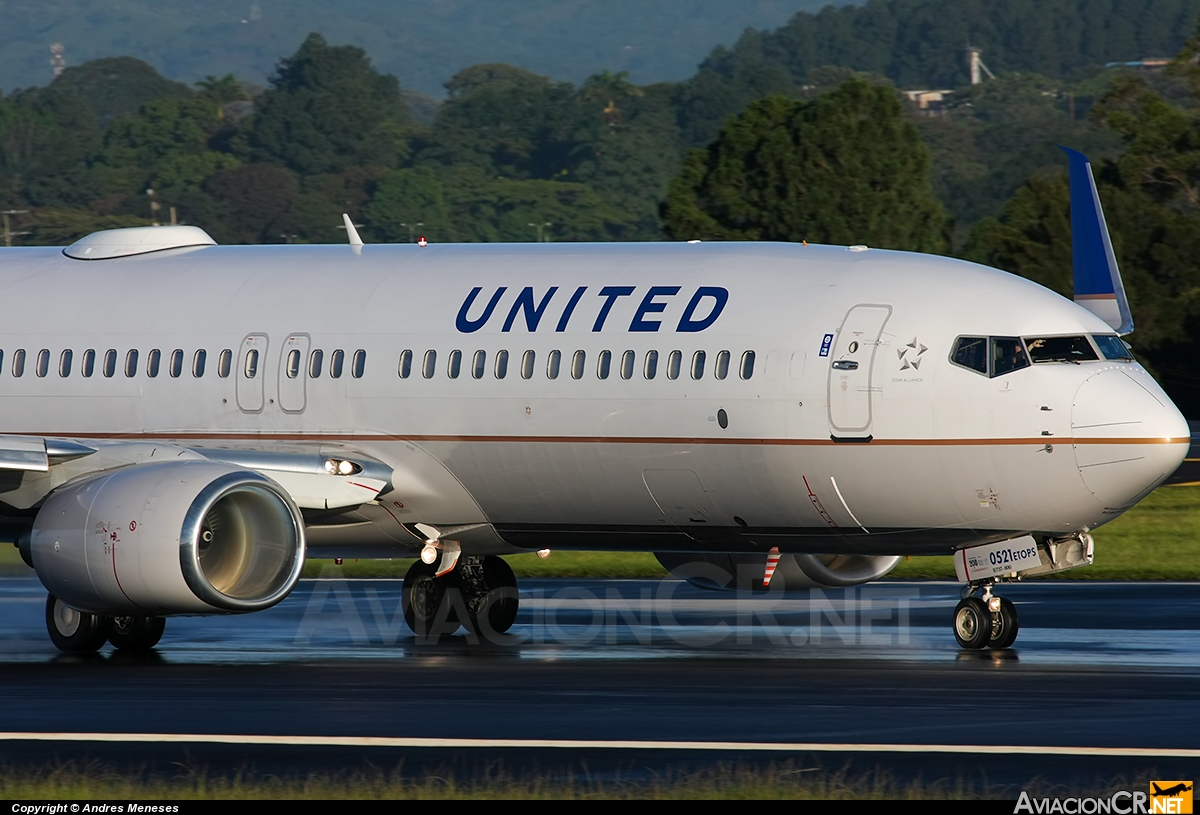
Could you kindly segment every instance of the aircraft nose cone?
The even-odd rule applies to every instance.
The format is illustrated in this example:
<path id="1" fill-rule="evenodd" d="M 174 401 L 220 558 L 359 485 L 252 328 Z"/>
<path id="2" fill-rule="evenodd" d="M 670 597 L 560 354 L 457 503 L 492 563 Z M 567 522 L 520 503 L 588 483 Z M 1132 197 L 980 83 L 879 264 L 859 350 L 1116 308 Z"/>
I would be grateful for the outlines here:
<path id="1" fill-rule="evenodd" d="M 1186 420 L 1163 391 L 1144 370 L 1133 368 L 1128 371 L 1116 369 L 1103 370 L 1088 378 L 1076 392 L 1072 413 L 1072 426 L 1076 459 L 1082 479 L 1090 491 L 1110 509 L 1121 511 L 1132 505 L 1177 470 L 1189 450 L 1190 433 Z"/>

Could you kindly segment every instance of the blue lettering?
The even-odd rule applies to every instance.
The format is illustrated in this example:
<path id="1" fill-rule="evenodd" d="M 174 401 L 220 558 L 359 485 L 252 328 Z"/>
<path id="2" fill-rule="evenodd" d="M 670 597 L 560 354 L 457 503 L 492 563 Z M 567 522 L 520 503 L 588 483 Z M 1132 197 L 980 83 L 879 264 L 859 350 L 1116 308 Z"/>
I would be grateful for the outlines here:
<path id="1" fill-rule="evenodd" d="M 722 287 L 699 287 L 685 309 L 676 329 L 679 332 L 699 332 L 711 326 L 721 314 L 728 300 L 729 295 L 728 290 Z M 700 319 L 693 319 L 693 315 L 703 298 L 711 298 L 715 301 L 711 310 L 707 316 Z"/>
<path id="2" fill-rule="evenodd" d="M 576 306 L 587 288 L 586 286 L 580 286 L 571 297 L 559 321 L 555 330 L 557 332 L 564 332 Z"/>
<path id="3" fill-rule="evenodd" d="M 527 327 L 528 331 L 532 332 L 536 331 L 542 315 L 558 288 L 557 286 L 552 286 L 540 303 L 535 307 L 532 287 L 525 287 L 515 300 L 502 328 L 502 332 L 509 332 L 515 320 L 519 310 L 524 310 Z"/>
<path id="4" fill-rule="evenodd" d="M 472 333 L 481 329 L 491 316 L 500 299 L 506 290 L 506 287 L 499 287 L 487 305 L 481 317 L 476 320 L 470 320 L 466 314 L 483 287 L 475 287 L 469 294 L 459 310 L 456 320 L 456 326 L 459 331 L 465 333 Z"/>
<path id="5" fill-rule="evenodd" d="M 654 302 L 654 298 L 660 296 L 668 296 L 676 294 L 680 291 L 680 286 L 652 286 L 643 299 L 631 322 L 629 332 L 657 332 L 662 322 L 642 319 L 648 314 L 664 312 L 667 304 Z"/>
<path id="6" fill-rule="evenodd" d="M 600 295 L 607 298 L 599 313 L 592 330 L 594 332 L 600 332 L 615 301 L 618 297 L 627 296 L 633 293 L 635 286 L 606 286 L 601 290 Z"/>

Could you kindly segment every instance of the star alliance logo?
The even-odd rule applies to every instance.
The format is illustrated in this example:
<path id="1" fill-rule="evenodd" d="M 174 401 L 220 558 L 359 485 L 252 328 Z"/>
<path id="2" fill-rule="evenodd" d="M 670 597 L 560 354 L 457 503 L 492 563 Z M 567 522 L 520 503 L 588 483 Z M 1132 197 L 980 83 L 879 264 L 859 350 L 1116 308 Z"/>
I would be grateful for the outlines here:
<path id="1" fill-rule="evenodd" d="M 906 370 L 910 368 L 919 370 L 922 355 L 928 350 L 927 346 L 918 343 L 917 339 L 914 337 L 911 342 L 897 351 L 898 357 L 902 364 L 900 370 Z"/>

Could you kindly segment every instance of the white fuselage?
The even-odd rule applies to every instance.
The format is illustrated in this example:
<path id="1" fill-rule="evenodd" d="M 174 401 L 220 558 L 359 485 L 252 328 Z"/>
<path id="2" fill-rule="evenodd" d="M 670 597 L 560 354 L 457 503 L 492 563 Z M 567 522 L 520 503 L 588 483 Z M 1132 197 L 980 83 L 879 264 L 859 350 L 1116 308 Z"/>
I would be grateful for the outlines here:
<path id="1" fill-rule="evenodd" d="M 373 457 L 395 470 L 383 494 L 353 511 L 308 514 L 310 546 L 346 552 L 419 546 L 411 524 L 477 528 L 463 537 L 464 552 L 554 548 L 850 553 L 932 554 L 1027 533 L 1061 537 L 1102 524 L 1127 509 L 1175 470 L 1188 448 L 1187 423 L 1142 366 L 1126 361 L 1036 364 L 993 379 L 950 362 L 951 346 L 960 335 L 1013 337 L 1112 334 L 1098 318 L 1034 283 L 974 264 L 910 253 L 780 244 L 663 244 L 204 247 L 93 261 L 73 260 L 56 249 L 6 250 L 0 257 L 0 281 L 9 303 L 0 333 L 0 432 L 102 443 L 145 439 L 184 447 L 346 451 Z M 0 501 L 19 513 L 37 493 L 9 484 Z M 745 352 L 754 352 L 753 373 L 740 376 Z M 204 375 L 192 375 L 197 351 L 205 351 Z M 624 354 L 633 352 L 632 376 L 622 377 Z M 24 374 L 14 377 L 14 356 L 25 355 Z M 647 354 L 658 352 L 654 376 L 648 379 Z M 170 369 L 175 349 L 182 351 L 179 377 Z M 115 350 L 115 370 L 107 377 L 105 354 Z M 147 365 L 157 350 L 160 370 L 151 378 Z M 526 352 L 534 352 L 529 379 L 522 375 Z M 228 376 L 221 376 L 222 351 L 230 352 Z M 728 351 L 728 375 L 713 375 Z M 339 351 L 342 375 L 330 376 Z M 91 376 L 81 366 L 94 351 Z"/>

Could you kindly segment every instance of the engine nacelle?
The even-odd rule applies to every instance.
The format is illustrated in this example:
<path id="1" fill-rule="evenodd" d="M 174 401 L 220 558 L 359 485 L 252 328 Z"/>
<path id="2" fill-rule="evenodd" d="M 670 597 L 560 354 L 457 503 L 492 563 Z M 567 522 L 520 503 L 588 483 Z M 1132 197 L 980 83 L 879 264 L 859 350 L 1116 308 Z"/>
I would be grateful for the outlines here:
<path id="1" fill-rule="evenodd" d="M 298 581 L 305 558 L 302 516 L 286 492 L 265 476 L 224 463 L 190 460 L 133 465 L 66 485 L 49 495 L 35 519 L 29 545 L 32 563 L 41 581 L 52 594 L 78 610 L 107 615 L 151 615 L 234 613 L 265 609 L 285 598 Z"/>
<path id="2" fill-rule="evenodd" d="M 771 590 L 846 587 L 866 583 L 884 576 L 900 562 L 900 556 L 782 554 L 771 581 Z M 693 553 L 655 553 L 656 559 L 671 573 L 700 588 L 718 590 L 761 591 L 766 562 L 765 554 Z"/>

